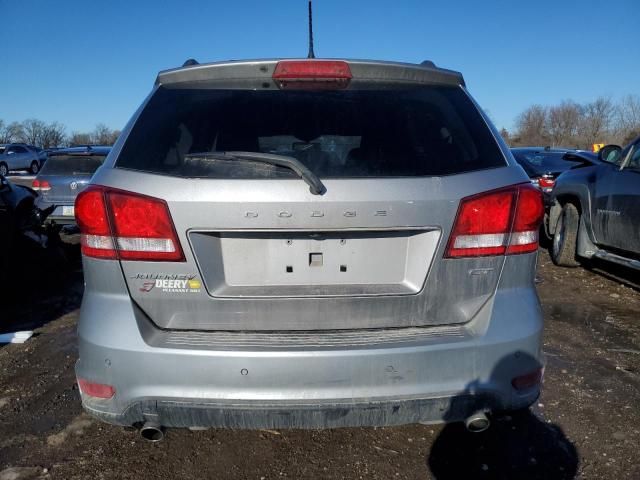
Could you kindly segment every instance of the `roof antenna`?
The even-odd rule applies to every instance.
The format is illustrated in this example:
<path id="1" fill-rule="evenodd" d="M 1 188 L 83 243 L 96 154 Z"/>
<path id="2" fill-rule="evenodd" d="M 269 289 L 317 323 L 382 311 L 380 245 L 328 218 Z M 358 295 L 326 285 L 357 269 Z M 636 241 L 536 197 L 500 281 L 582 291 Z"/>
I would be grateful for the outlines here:
<path id="1" fill-rule="evenodd" d="M 308 2 L 308 10 L 309 32 L 309 47 L 307 59 L 308 58 L 312 59 L 316 57 L 315 56 L 313 46 L 313 36 L 312 13 L 312 1 L 310 0 Z"/>

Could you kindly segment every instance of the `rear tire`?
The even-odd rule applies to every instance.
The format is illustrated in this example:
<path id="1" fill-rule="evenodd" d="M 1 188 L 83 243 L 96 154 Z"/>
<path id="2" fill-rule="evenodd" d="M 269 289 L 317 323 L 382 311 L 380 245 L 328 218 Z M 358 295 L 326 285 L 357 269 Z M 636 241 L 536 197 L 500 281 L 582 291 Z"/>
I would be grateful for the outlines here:
<path id="1" fill-rule="evenodd" d="M 30 172 L 35 175 L 36 174 L 39 172 L 40 168 L 39 162 L 35 161 L 33 161 L 30 166 Z"/>
<path id="2" fill-rule="evenodd" d="M 551 258 L 556 265 L 567 267 L 575 267 L 580 264 L 576 259 L 576 251 L 577 237 L 580 217 L 578 210 L 573 203 L 568 203 L 564 205 L 557 222 L 551 247 Z"/>
<path id="3" fill-rule="evenodd" d="M 0 175 L 5 177 L 8 175 L 9 171 L 8 167 L 6 163 L 2 162 L 1 164 L 0 162 Z"/>

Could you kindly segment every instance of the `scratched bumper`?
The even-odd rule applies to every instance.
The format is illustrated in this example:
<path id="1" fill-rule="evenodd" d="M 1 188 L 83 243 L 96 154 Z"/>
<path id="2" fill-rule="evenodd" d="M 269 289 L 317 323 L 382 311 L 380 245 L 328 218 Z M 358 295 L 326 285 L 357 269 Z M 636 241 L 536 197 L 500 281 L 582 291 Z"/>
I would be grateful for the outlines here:
<path id="1" fill-rule="evenodd" d="M 490 395 L 458 395 L 460 396 L 425 399 L 389 399 L 383 402 L 366 400 L 344 403 L 306 404 L 284 404 L 270 405 L 262 403 L 238 405 L 234 404 L 186 402 L 163 400 L 141 401 L 131 405 L 122 413 L 113 413 L 102 411 L 89 399 L 82 402 L 85 410 L 102 421 L 123 426 L 138 425 L 146 421 L 153 421 L 165 427 L 210 427 L 240 429 L 291 428 L 302 429 L 333 428 L 355 426 L 387 426 L 417 423 L 459 422 L 478 410 L 493 411 L 502 409 L 499 401 Z M 531 391 L 527 405 L 534 401 L 539 394 Z"/>
<path id="2" fill-rule="evenodd" d="M 303 348 L 265 347 L 158 346 L 157 338 L 165 334 L 162 330 L 140 323 L 127 297 L 121 303 L 115 298 L 86 295 L 82 306 L 109 316 L 101 321 L 81 322 L 79 329 L 80 357 L 76 367 L 77 375 L 90 381 L 112 385 L 117 392 L 111 400 L 101 400 L 83 395 L 83 404 L 86 410 L 100 419 L 114 424 L 131 425 L 150 419 L 171 427 L 283 428 L 316 428 L 375 425 L 394 425 L 419 422 L 447 422 L 460 420 L 476 410 L 512 410 L 529 406 L 540 394 L 537 386 L 527 391 L 516 391 L 511 384 L 512 379 L 541 367 L 542 320 L 537 297 L 532 289 L 501 290 L 481 310 L 475 319 L 462 327 L 462 334 L 429 336 L 386 344 L 383 339 L 375 345 L 307 346 Z"/>

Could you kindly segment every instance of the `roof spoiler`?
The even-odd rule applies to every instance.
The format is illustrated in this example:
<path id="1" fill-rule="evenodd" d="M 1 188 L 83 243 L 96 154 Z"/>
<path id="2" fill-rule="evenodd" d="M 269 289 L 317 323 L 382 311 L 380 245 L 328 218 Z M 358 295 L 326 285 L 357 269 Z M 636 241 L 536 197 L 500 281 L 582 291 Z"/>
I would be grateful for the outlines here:
<path id="1" fill-rule="evenodd" d="M 155 84 L 178 88 L 184 87 L 193 88 L 204 87 L 261 89 L 273 87 L 273 74 L 276 66 L 280 59 L 250 60 L 242 61 L 230 61 L 200 64 L 193 59 L 189 59 L 179 68 L 162 71 L 158 74 Z M 428 60 L 418 64 L 365 60 L 350 60 L 336 59 L 348 63 L 353 75 L 353 82 L 395 82 L 407 84 L 437 84 L 465 86 L 464 78 L 460 72 L 437 67 L 433 62 Z M 320 61 L 328 59 L 290 59 L 298 61 Z"/>

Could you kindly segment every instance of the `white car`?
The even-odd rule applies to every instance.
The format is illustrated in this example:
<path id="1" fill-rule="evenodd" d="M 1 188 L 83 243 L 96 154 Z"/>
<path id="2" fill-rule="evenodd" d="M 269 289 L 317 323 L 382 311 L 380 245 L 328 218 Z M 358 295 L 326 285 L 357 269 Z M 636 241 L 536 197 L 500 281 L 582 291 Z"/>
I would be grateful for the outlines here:
<path id="1" fill-rule="evenodd" d="M 27 170 L 33 174 L 37 174 L 41 167 L 46 155 L 43 151 L 33 146 L 25 144 L 6 144 L 0 145 L 0 175 L 5 176 L 11 171 L 18 170 Z"/>

